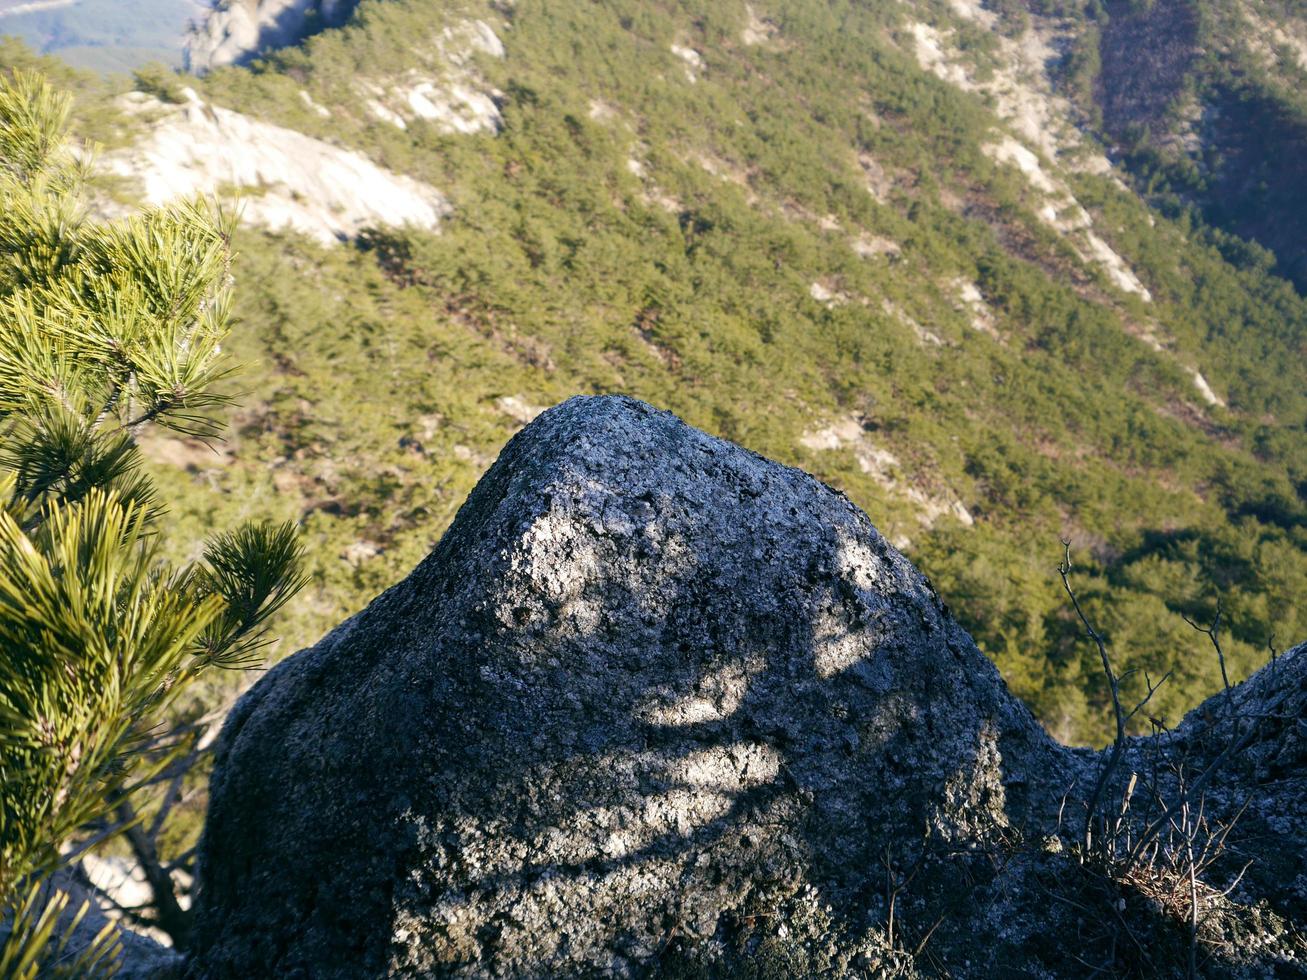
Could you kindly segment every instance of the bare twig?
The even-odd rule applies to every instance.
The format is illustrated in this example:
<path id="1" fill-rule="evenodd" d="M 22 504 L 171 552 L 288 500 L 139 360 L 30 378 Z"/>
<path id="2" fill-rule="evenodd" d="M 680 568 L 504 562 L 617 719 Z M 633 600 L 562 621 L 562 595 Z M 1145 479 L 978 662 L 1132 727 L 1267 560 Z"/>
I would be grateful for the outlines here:
<path id="1" fill-rule="evenodd" d="M 1089 620 L 1070 581 L 1072 566 L 1069 540 L 1063 540 L 1064 556 L 1058 568 L 1064 589 L 1088 637 L 1096 645 L 1104 674 L 1107 680 L 1115 724 L 1115 734 L 1107 760 L 1100 768 L 1087 806 L 1082 834 L 1082 842 L 1085 853 L 1092 852 L 1095 845 L 1094 832 L 1096 823 L 1099 830 L 1106 834 L 1106 819 L 1101 812 L 1104 792 L 1118 770 L 1126 747 L 1128 722 L 1148 704 L 1161 686 L 1172 675 L 1169 671 L 1154 685 L 1145 671 L 1146 695 L 1128 712 L 1122 705 L 1120 694 L 1120 680 L 1113 667 L 1106 641 Z"/>
<path id="2" fill-rule="evenodd" d="M 1223 751 L 1194 780 L 1189 787 L 1190 794 L 1204 791 L 1211 780 L 1231 759 L 1243 751 L 1251 742 L 1259 728 L 1258 724 L 1252 724 L 1240 738 L 1231 741 Z M 1127 858 L 1127 868 L 1136 862 L 1143 849 L 1173 817 L 1184 802 L 1184 794 L 1144 829 Z M 1272 713 L 1281 706 L 1292 692 L 1285 691 L 1271 707 Z"/>
<path id="3" fill-rule="evenodd" d="M 1219 636 L 1220 627 L 1223 616 L 1223 610 L 1220 602 L 1218 601 L 1215 617 L 1209 626 L 1203 627 L 1186 617 L 1182 617 L 1189 626 L 1197 631 L 1207 635 L 1214 648 L 1218 658 L 1223 684 L 1227 713 L 1233 712 L 1232 695 L 1232 690 L 1227 671 L 1225 659 Z"/>
<path id="4" fill-rule="evenodd" d="M 176 949 L 185 950 L 189 945 L 191 930 L 191 916 L 178 902 L 172 878 L 161 862 L 153 838 L 145 833 L 131 803 L 123 800 L 117 811 L 120 820 L 127 826 L 126 838 L 151 890 L 157 926 L 169 935 Z"/>

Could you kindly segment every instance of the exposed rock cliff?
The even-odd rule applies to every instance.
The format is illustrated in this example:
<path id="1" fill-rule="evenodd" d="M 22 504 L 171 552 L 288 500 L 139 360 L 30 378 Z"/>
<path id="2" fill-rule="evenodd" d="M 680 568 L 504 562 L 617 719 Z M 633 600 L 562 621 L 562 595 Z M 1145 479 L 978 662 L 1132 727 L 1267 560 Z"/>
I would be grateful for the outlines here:
<path id="1" fill-rule="evenodd" d="M 1096 754 L 1056 746 L 1015 699 L 927 583 L 848 500 L 810 477 L 698 432 L 670 415 L 625 398 L 576 398 L 540 416 L 511 441 L 432 554 L 408 578 L 312 648 L 278 665 L 235 707 L 221 739 L 202 854 L 195 977 L 706 975 L 865 975 L 920 966 L 957 976 L 1070 975 L 1117 952 L 1093 941 L 1098 920 L 1120 914 L 1115 894 L 1084 913 L 1096 895 L 1056 838 L 1061 807 L 1070 823 L 1093 778 Z M 1262 761 L 1212 809 L 1216 820 L 1254 791 L 1276 849 L 1302 854 L 1303 823 L 1269 823 L 1276 808 L 1302 816 L 1302 717 L 1279 722 L 1278 749 L 1258 739 Z M 1212 969 L 1233 972 L 1292 961 L 1283 917 L 1303 912 L 1302 871 L 1285 857 L 1244 901 L 1263 900 L 1261 933 L 1240 953 L 1224 937 Z M 1281 694 L 1307 685 L 1307 652 L 1301 649 L 1241 688 L 1243 713 L 1294 711 Z M 1164 761 L 1205 751 L 1207 730 L 1179 731 L 1172 742 L 1140 740 L 1132 751 Z M 1127 894 L 1119 908 L 1168 936 L 1165 914 Z"/>
<path id="2" fill-rule="evenodd" d="M 139 92 L 126 95 L 124 105 L 131 111 L 149 118 L 148 135 L 137 144 L 106 154 L 104 169 L 140 182 L 147 203 L 160 204 L 195 195 L 215 195 L 240 201 L 242 219 L 271 229 L 290 228 L 328 243 L 352 236 L 364 228 L 377 225 L 436 227 L 448 207 L 443 196 L 433 188 L 409 177 L 386 171 L 361 154 L 201 101 L 191 89 L 184 89 L 185 103 L 171 106 Z"/>
<path id="3" fill-rule="evenodd" d="M 188 37 L 184 53 L 186 70 L 202 73 L 224 65 L 245 63 L 263 50 L 294 44 L 315 31 L 343 24 L 354 10 L 358 0 L 223 0 Z"/>
<path id="4" fill-rule="evenodd" d="M 404 130 L 415 120 L 426 120 L 444 133 L 468 135 L 483 131 L 497 132 L 502 124 L 498 101 L 504 95 L 488 84 L 478 69 L 478 58 L 503 59 L 506 53 L 502 42 L 490 24 L 483 20 L 456 20 L 445 25 L 433 35 L 421 54 L 421 65 L 396 76 L 386 74 L 386 65 L 373 77 L 359 79 L 357 83 L 369 115 Z"/>

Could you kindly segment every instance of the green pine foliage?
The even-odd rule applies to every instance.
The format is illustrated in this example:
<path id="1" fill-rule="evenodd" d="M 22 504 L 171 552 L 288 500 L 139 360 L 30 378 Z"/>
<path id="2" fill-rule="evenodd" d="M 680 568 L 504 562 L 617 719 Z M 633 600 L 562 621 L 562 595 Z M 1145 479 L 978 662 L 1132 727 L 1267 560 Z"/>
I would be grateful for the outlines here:
<path id="1" fill-rule="evenodd" d="M 192 202 L 108 225 L 87 220 L 81 192 L 85 171 L 66 141 L 70 100 L 35 73 L 17 71 L 0 81 L 0 519 L 0 915 L 13 923 L 0 949 L 0 976 L 87 975 L 113 963 L 111 934 L 75 955 L 65 953 L 67 896 L 47 885 L 49 876 L 74 859 L 86 837 L 101 841 L 114 830 L 114 810 L 169 763 L 181 742 L 167 733 L 168 709 L 206 670 L 248 663 L 267 639 L 266 623 L 303 584 L 295 528 L 256 522 L 210 539 L 193 561 L 174 565 L 162 560 L 163 502 L 144 470 L 136 436 L 149 424 L 203 437 L 217 430 L 211 413 L 229 400 L 217 387 L 230 371 L 220 348 L 229 328 L 230 220 L 204 205 Z"/>

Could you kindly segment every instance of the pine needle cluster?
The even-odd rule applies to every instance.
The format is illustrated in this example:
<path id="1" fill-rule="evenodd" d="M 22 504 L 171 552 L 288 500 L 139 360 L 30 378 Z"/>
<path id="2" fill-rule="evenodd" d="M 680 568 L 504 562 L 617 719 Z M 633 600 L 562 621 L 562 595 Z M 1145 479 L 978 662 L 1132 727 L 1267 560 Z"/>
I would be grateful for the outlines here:
<path id="1" fill-rule="evenodd" d="M 213 413 L 227 403 L 217 384 L 231 371 L 221 349 L 230 324 L 231 218 L 201 201 L 159 208 L 111 224 L 90 219 L 84 200 L 91 148 L 72 146 L 68 131 L 70 100 L 37 74 L 17 72 L 0 80 L 0 976 L 84 975 L 109 969 L 117 958 L 111 929 L 76 950 L 67 942 L 69 898 L 50 882 L 95 839 L 94 828 L 114 828 L 114 810 L 170 761 L 165 709 L 207 668 L 247 665 L 267 639 L 266 622 L 303 585 L 295 527 L 253 524 L 217 536 L 201 547 L 201 560 L 181 568 L 161 561 L 160 502 L 143 466 L 135 435 L 149 423 L 207 439 L 220 431 Z"/>

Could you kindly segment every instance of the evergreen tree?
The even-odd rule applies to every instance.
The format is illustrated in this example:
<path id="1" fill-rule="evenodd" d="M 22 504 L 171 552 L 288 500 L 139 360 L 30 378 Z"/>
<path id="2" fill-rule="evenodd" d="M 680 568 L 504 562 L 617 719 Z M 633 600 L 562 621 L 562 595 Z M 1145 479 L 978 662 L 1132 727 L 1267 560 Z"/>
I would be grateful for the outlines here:
<path id="1" fill-rule="evenodd" d="M 62 941 L 68 899 L 48 882 L 87 845 L 87 827 L 115 832 L 114 811 L 169 761 L 178 741 L 166 735 L 166 708 L 207 668 L 246 665 L 266 639 L 265 623 L 302 585 L 299 548 L 293 526 L 250 525 L 213 538 L 193 565 L 173 568 L 160 559 L 161 505 L 142 467 L 135 435 L 149 423 L 204 438 L 217 435 L 212 412 L 226 402 L 215 386 L 229 371 L 220 347 L 229 326 L 230 219 L 200 202 L 154 210 L 110 225 L 88 219 L 83 198 L 88 153 L 74 153 L 68 138 L 69 99 L 36 74 L 17 72 L 0 82 L 0 915 L 11 927 L 0 949 L 0 976 L 81 975 L 111 968 L 115 959 L 112 933 L 76 953 Z"/>

